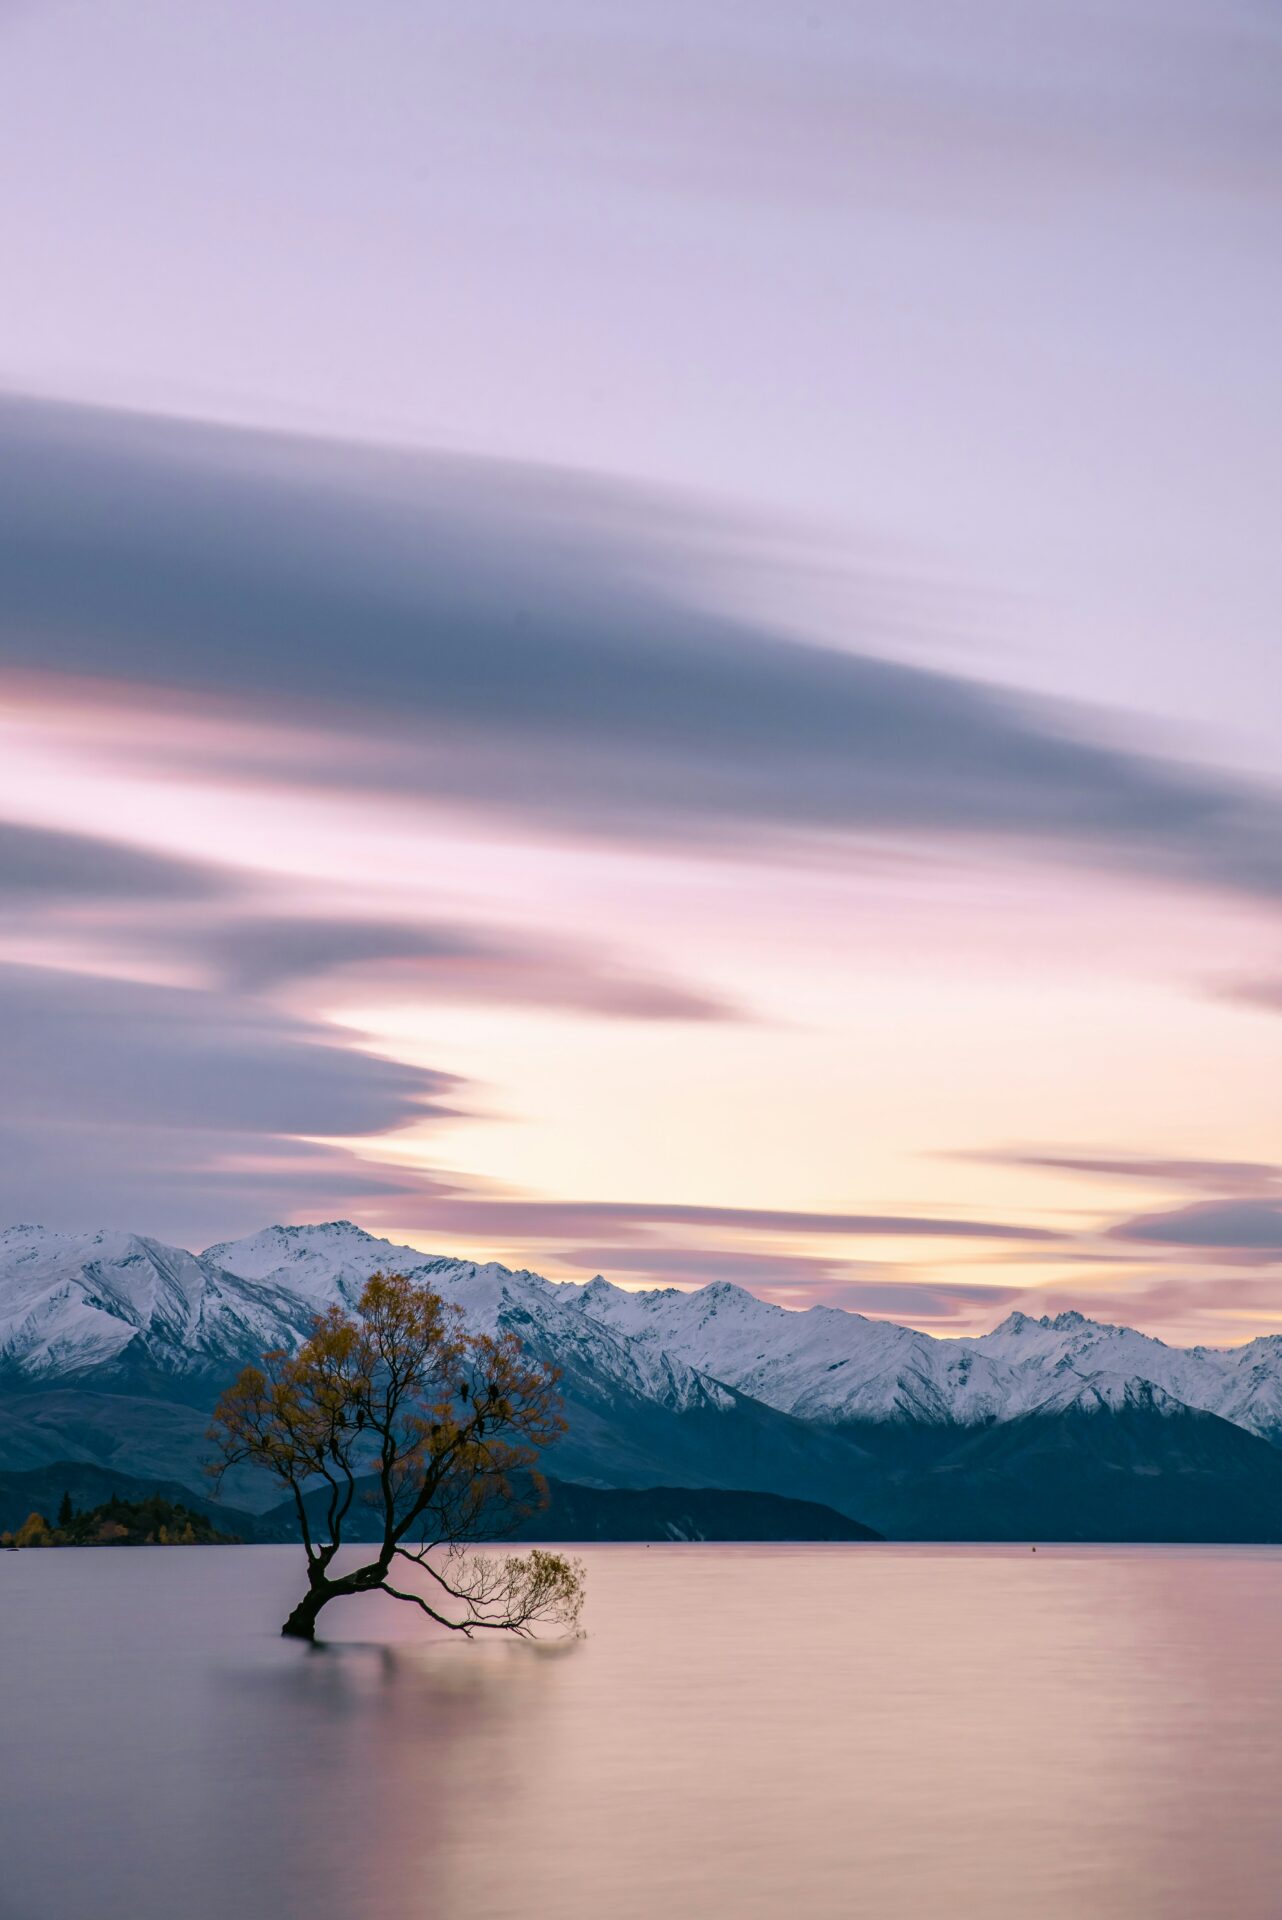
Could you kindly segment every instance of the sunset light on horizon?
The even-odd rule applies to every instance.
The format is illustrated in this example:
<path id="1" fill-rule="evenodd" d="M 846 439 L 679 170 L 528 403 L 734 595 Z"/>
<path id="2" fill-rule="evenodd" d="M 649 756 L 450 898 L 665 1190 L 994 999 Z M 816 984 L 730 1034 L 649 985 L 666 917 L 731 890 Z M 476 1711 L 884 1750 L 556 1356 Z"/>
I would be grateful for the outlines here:
<path id="1" fill-rule="evenodd" d="M 982 70 L 954 11 L 871 8 L 859 41 L 838 8 L 801 35 L 774 10 L 705 8 L 679 86 L 667 84 L 682 8 L 602 16 L 566 1 L 533 29 L 515 6 L 448 17 L 380 4 L 356 50 L 325 7 L 290 0 L 253 18 L 258 58 L 232 57 L 249 13 L 127 2 L 96 15 L 56 6 L 5 10 L 0 120 L 26 157 L 0 187 L 8 288 L 0 354 L 0 982 L 7 1035 L 0 1216 L 68 1229 L 126 1228 L 195 1249 L 267 1224 L 349 1218 L 397 1243 L 635 1288 L 731 1281 L 784 1306 L 832 1305 L 948 1335 L 1068 1307 L 1188 1344 L 1282 1331 L 1282 843 L 1278 386 L 1261 381 L 1279 326 L 1278 125 L 1249 38 L 1211 35 L 1207 7 L 1090 9 L 1097 33 L 1063 44 L 992 3 L 964 11 L 994 57 Z M 95 162 L 73 161 L 38 104 L 54 81 Z M 107 37 L 134 63 L 127 91 L 99 85 Z M 1164 57 L 1127 61 L 1138 19 L 1152 17 Z M 162 169 L 151 144 L 182 121 Z"/>

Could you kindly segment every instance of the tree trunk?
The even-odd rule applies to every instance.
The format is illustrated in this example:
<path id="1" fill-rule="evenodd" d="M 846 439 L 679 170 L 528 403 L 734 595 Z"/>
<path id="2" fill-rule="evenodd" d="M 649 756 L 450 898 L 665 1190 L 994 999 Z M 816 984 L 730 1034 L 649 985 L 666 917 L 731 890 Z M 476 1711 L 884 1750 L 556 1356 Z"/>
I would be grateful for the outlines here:
<path id="1" fill-rule="evenodd" d="M 345 1590 L 339 1585 L 324 1581 L 311 1587 L 283 1624 L 281 1631 L 283 1636 L 302 1638 L 312 1642 L 315 1638 L 315 1624 L 320 1612 L 330 1599 Z"/>
<path id="2" fill-rule="evenodd" d="M 284 1623 L 281 1630 L 283 1636 L 314 1640 L 316 1621 L 323 1607 L 336 1597 L 372 1591 L 382 1586 L 388 1571 L 391 1556 L 389 1551 L 374 1562 L 335 1579 L 331 1579 L 318 1569 L 311 1573 L 308 1591 Z"/>

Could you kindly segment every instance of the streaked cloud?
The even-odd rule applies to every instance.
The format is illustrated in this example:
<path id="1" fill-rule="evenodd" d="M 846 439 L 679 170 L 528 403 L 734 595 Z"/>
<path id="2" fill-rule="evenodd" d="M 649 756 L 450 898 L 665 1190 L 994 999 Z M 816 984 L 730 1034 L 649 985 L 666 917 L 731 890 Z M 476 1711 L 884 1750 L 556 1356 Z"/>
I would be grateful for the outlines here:
<path id="1" fill-rule="evenodd" d="M 1110 1230 L 1115 1239 L 1152 1245 L 1282 1257 L 1282 1199 L 1244 1198 L 1203 1201 L 1169 1211 L 1146 1214 L 1118 1224 Z"/>
<path id="2" fill-rule="evenodd" d="M 710 1230 L 772 1235 L 1006 1241 L 1036 1244 L 1057 1243 L 1063 1236 L 1050 1229 L 987 1219 L 934 1215 L 883 1215 L 855 1212 L 828 1212 L 654 1202 L 464 1198 L 432 1203 L 432 1225 L 477 1236 L 523 1235 L 540 1240 L 590 1236 L 605 1227 L 624 1236 L 655 1227 L 680 1226 Z"/>
<path id="3" fill-rule="evenodd" d="M 363 1052 L 341 1030 L 223 995 L 49 969 L 0 965 L 0 1020 L 5 1036 L 0 1076 L 5 1105 L 0 1122 L 0 1217 L 82 1228 L 106 1225 L 150 1232 L 187 1244 L 218 1234 L 230 1219 L 248 1232 L 269 1217 L 330 1216 L 337 1208 L 377 1219 L 455 1189 L 429 1174 L 356 1154 L 338 1143 L 438 1121 L 453 1113 L 464 1090 L 453 1076 Z"/>
<path id="4" fill-rule="evenodd" d="M 340 1031 L 213 994 L 37 968 L 4 965 L 0 969 L 0 1022 L 4 1030 L 5 1109 L 33 1128 L 64 1123 L 143 1126 L 273 1136 L 356 1136 L 378 1134 L 453 1111 L 458 1087 L 453 1077 L 345 1046 Z"/>
<path id="5" fill-rule="evenodd" d="M 1137 1312 L 1222 1333 L 1276 1316 L 1235 1279 L 1272 1258 L 1267 1221 L 1223 1209 L 1273 1204 L 1282 826 L 1277 328 L 1282 20 L 1257 0 L 921 0 L 916 7 L 540 6 L 337 9 L 227 1 L 158 36 L 153 0 L 74 8 L 1 5 L 0 114 L 22 165 L 1 182 L 7 383 L 72 402 L 0 397 L 0 803 L 0 958 L 33 969 L 0 994 L 3 1212 L 151 1228 L 190 1245 L 279 1219 L 351 1215 L 399 1240 L 565 1271 L 598 1252 L 635 1277 L 738 1277 L 793 1303 L 834 1298 L 949 1330 L 989 1324 L 993 1280 L 1081 1306 L 1132 1290 Z M 940 1143 L 1018 1142 L 1014 1156 L 938 1157 Z"/>
<path id="6" fill-rule="evenodd" d="M 542 1007 L 641 1020 L 709 1021 L 744 1017 L 727 1001 L 661 977 L 653 977 L 544 934 L 456 924 L 299 915 L 226 918 L 217 927 L 189 932 L 176 944 L 219 969 L 228 991 L 252 994 L 273 993 L 344 975 L 391 992 L 420 994 L 435 1001 Z"/>
<path id="7" fill-rule="evenodd" d="M 7 1221 L 25 1220 L 76 1230 L 105 1228 L 145 1233 L 194 1250 L 212 1242 L 227 1229 L 246 1234 L 271 1221 L 357 1216 L 374 1228 L 388 1223 L 439 1185 L 427 1175 L 356 1154 L 337 1145 L 252 1132 L 120 1121 L 110 1124 L 83 1123 L 70 1116 L 56 1124 L 28 1125 L 0 1119 L 0 1214 Z"/>
<path id="8" fill-rule="evenodd" d="M 95 675 L 127 698 L 163 689 L 271 720 L 294 744 L 241 772 L 338 789 L 412 792 L 571 834 L 653 844 L 717 844 L 756 854 L 778 853 L 799 835 L 930 835 L 936 844 L 976 842 L 1267 900 L 1282 899 L 1282 799 L 1276 791 L 1119 745 L 1087 713 L 881 657 L 856 633 L 842 650 L 821 648 L 716 612 L 692 585 L 690 551 L 670 533 L 678 504 L 535 469 L 378 451 L 9 399 L 0 406 L 0 563 L 7 581 L 0 670 Z"/>
<path id="9" fill-rule="evenodd" d="M 986 1164 L 1138 1182 L 1150 1182 L 1199 1191 L 1238 1191 L 1253 1193 L 1282 1183 L 1282 1166 L 1270 1162 L 1118 1152 L 1071 1152 L 1016 1150 L 1005 1152 L 975 1152 L 958 1156 Z"/>
<path id="10" fill-rule="evenodd" d="M 1215 997 L 1245 1007 L 1276 1014 L 1282 1014 L 1282 975 L 1273 974 L 1246 977 L 1216 985 L 1213 989 Z"/>
<path id="11" fill-rule="evenodd" d="M 214 864 L 175 858 L 107 839 L 0 819 L 0 908 L 17 903 L 25 909 L 52 904 L 110 901 L 197 900 L 228 894 L 235 883 L 232 876 Z"/>

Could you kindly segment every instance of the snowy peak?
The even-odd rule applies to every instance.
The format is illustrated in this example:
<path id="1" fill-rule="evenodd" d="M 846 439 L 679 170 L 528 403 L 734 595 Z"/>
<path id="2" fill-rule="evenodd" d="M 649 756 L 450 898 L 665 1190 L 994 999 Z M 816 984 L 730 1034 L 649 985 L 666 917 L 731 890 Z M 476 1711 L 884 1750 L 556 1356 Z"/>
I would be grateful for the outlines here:
<path id="1" fill-rule="evenodd" d="M 295 1292 L 319 1310 L 334 1304 L 353 1305 L 373 1272 L 398 1273 L 430 1284 L 445 1297 L 460 1303 L 474 1328 L 493 1327 L 503 1309 L 566 1292 L 534 1273 L 511 1270 L 496 1262 L 481 1264 L 450 1257 L 436 1256 L 374 1236 L 347 1220 L 312 1226 L 271 1227 L 249 1237 L 208 1247 L 201 1259 L 236 1276 Z"/>
<path id="2" fill-rule="evenodd" d="M 62 1377 L 110 1367 L 157 1365 L 181 1373 L 240 1352 L 261 1351 L 263 1336 L 295 1338 L 301 1320 L 297 1300 L 244 1286 L 185 1251 L 145 1237 L 113 1232 L 74 1235 L 26 1227 L 0 1232 L 0 1365 L 37 1377 Z"/>
<path id="3" fill-rule="evenodd" d="M 314 1312 L 334 1302 L 353 1304 L 373 1271 L 396 1271 L 428 1284 L 463 1310 L 465 1324 L 474 1332 L 514 1331 L 541 1356 L 606 1389 L 620 1389 L 674 1408 L 725 1392 L 674 1356 L 630 1339 L 609 1323 L 608 1302 L 630 1298 L 601 1278 L 585 1286 L 554 1283 L 531 1271 L 431 1255 L 374 1237 L 347 1221 L 312 1227 L 276 1228 L 207 1249 L 203 1259 L 217 1262 L 235 1274 L 303 1295 Z M 590 1295 L 595 1311 L 583 1306 Z"/>
<path id="4" fill-rule="evenodd" d="M 153 1328 L 182 1346 L 189 1342 L 199 1321 L 204 1275 L 189 1253 L 125 1233 L 55 1234 L 23 1226 L 0 1234 L 0 1268 L 6 1280 L 0 1296 L 0 1360 L 35 1374 L 58 1374 L 111 1362 Z"/>
<path id="5" fill-rule="evenodd" d="M 373 1271 L 402 1271 L 457 1303 L 474 1331 L 509 1329 L 574 1378 L 579 1394 L 625 1390 L 671 1408 L 725 1403 L 735 1392 L 808 1423 L 844 1428 L 899 1422 L 982 1426 L 1035 1412 L 1118 1404 L 1119 1393 L 1205 1410 L 1282 1445 L 1282 1336 L 1267 1336 L 1235 1349 L 1177 1349 L 1129 1328 L 1097 1322 L 1075 1311 L 1037 1317 L 1013 1311 L 988 1335 L 947 1340 L 831 1307 L 789 1311 L 726 1281 L 688 1292 L 672 1287 L 632 1292 L 597 1276 L 585 1284 L 555 1283 L 531 1271 L 431 1254 L 377 1237 L 348 1220 L 308 1226 L 276 1226 L 193 1253 L 128 1233 L 62 1234 L 27 1226 L 0 1231 L 0 1369 L 35 1379 L 113 1377 L 137 1368 L 174 1374 L 220 1369 L 305 1337 L 315 1313 L 334 1303 L 352 1305 Z"/>
<path id="6" fill-rule="evenodd" d="M 1041 1319 L 1034 1319 L 1033 1313 L 1022 1313 L 1015 1307 L 1001 1323 L 984 1337 L 994 1341 L 1001 1334 L 1023 1334 L 1036 1331 L 1049 1332 L 1072 1332 L 1079 1327 L 1092 1327 L 1104 1332 L 1104 1321 L 1090 1321 L 1084 1314 L 1070 1307 L 1068 1313 L 1042 1313 Z"/>
<path id="7" fill-rule="evenodd" d="M 346 1220 L 304 1227 L 271 1226 L 255 1234 L 206 1248 L 201 1262 L 244 1279 L 286 1287 L 313 1302 L 319 1308 L 354 1297 L 375 1270 L 416 1270 L 429 1262 L 423 1252 L 384 1241 Z"/>
<path id="8" fill-rule="evenodd" d="M 995 1339 L 1006 1336 L 1018 1336 L 1030 1328 L 1049 1325 L 1045 1316 L 1039 1321 L 1017 1309 L 1011 1311 L 992 1331 L 991 1338 Z"/>
<path id="9" fill-rule="evenodd" d="M 651 1350 L 666 1352 L 699 1372 L 794 1416 L 831 1425 L 900 1419 L 949 1420 L 964 1406 L 967 1420 L 994 1416 L 999 1398 L 992 1365 L 963 1351 L 956 1342 L 940 1342 L 912 1330 L 822 1306 L 798 1313 L 767 1302 L 725 1281 L 686 1294 L 673 1288 L 634 1293 L 594 1282 L 581 1291 L 581 1310 Z"/>
<path id="10" fill-rule="evenodd" d="M 988 1335 L 980 1337 L 991 1344 L 1005 1337 L 1027 1337 L 1046 1332 L 1069 1335 L 1084 1331 L 1095 1335 L 1114 1334 L 1132 1331 L 1109 1324 L 1095 1321 L 1075 1310 L 1065 1310 L 1055 1315 L 1031 1316 L 1019 1310 L 1014 1310 Z"/>
<path id="11" fill-rule="evenodd" d="M 1135 1404 L 1142 1382 L 1156 1407 L 1159 1399 L 1210 1412 L 1282 1444 L 1282 1336 L 1269 1336 L 1239 1349 L 1178 1349 L 1130 1328 L 1095 1321 L 1075 1310 L 1037 1317 L 1014 1311 L 989 1335 L 945 1340 L 827 1306 L 796 1312 L 772 1305 L 724 1281 L 687 1294 L 672 1288 L 628 1293 L 598 1278 L 579 1291 L 579 1308 L 647 1350 L 665 1352 L 698 1372 L 798 1418 L 841 1427 L 891 1422 L 978 1425 L 1040 1411 L 1118 1404 L 1119 1381 L 1131 1383 L 1127 1404 Z"/>

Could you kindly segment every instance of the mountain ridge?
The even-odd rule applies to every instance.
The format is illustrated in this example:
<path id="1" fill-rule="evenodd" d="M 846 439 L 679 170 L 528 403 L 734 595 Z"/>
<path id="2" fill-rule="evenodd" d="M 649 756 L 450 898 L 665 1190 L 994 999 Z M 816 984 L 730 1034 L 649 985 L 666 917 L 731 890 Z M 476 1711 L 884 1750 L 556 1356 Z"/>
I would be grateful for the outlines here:
<path id="1" fill-rule="evenodd" d="M 1183 1348 L 1070 1311 L 1052 1316 L 1011 1313 L 987 1334 L 943 1338 L 829 1306 L 785 1310 L 723 1280 L 689 1293 L 671 1287 L 630 1292 L 603 1279 L 554 1283 L 535 1272 L 399 1247 L 345 1220 L 310 1226 L 277 1226 L 191 1254 L 138 1234 L 55 1234 L 27 1226 L 0 1231 L 0 1469 L 34 1470 L 56 1459 L 79 1458 L 119 1471 L 199 1485 L 209 1411 L 220 1387 L 269 1346 L 295 1344 L 325 1305 L 353 1303 L 371 1271 L 401 1269 L 457 1302 L 474 1331 L 513 1330 L 534 1354 L 559 1368 L 569 1430 L 547 1465 L 563 1480 L 603 1488 L 739 1489 L 820 1503 L 892 1537 L 1195 1538 L 1282 1538 L 1282 1338 L 1267 1335 L 1236 1348 Z M 227 1493 L 237 1504 L 260 1509 L 270 1495 L 246 1473 Z"/>
<path id="2" fill-rule="evenodd" d="M 677 1404 L 730 1389 L 807 1422 L 841 1426 L 896 1419 L 966 1425 L 1009 1419 L 1057 1402 L 1063 1377 L 1142 1377 L 1194 1410 L 1211 1412 L 1274 1442 L 1282 1440 L 1282 1335 L 1263 1335 L 1235 1347 L 1176 1347 L 1135 1329 L 1093 1320 L 1075 1310 L 1037 1317 L 1015 1310 L 986 1334 L 940 1336 L 832 1306 L 785 1309 L 725 1280 L 694 1290 L 620 1288 L 598 1275 L 587 1283 L 549 1281 L 536 1272 L 394 1245 L 343 1219 L 316 1225 L 275 1226 L 192 1253 L 140 1234 L 62 1234 L 26 1225 L 0 1230 L 0 1368 L 45 1382 L 152 1370 L 179 1375 L 218 1367 L 304 1336 L 312 1314 L 333 1303 L 351 1305 L 375 1267 L 395 1268 L 436 1284 L 478 1328 L 514 1321 L 538 1329 L 643 1394 Z"/>

